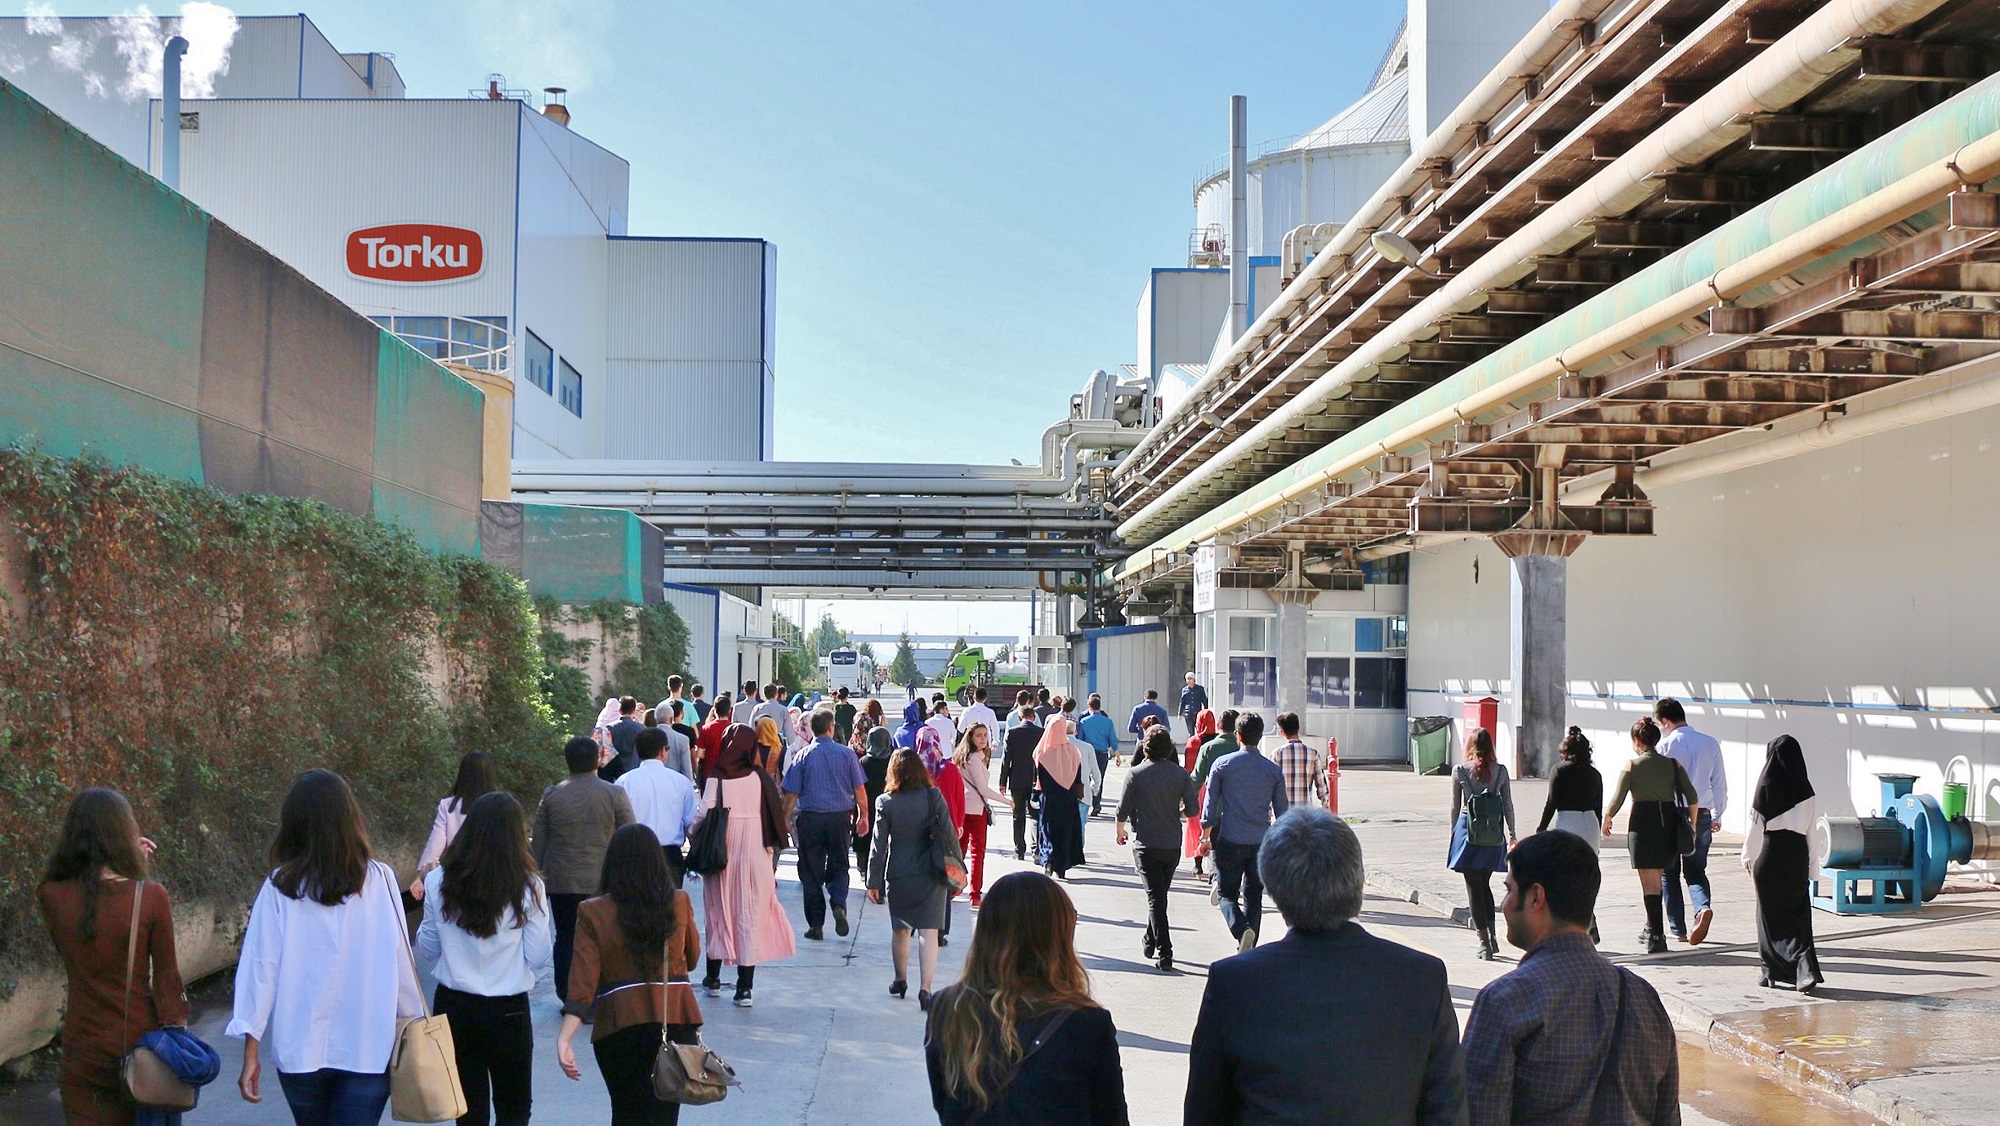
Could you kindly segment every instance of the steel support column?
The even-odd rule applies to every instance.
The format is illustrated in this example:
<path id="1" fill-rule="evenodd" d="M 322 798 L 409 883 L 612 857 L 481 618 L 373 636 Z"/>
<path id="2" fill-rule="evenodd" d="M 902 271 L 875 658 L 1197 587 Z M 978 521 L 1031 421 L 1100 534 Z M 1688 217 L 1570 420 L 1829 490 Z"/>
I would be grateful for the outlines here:
<path id="1" fill-rule="evenodd" d="M 1515 769 L 1524 777 L 1547 777 L 1553 773 L 1559 746 L 1567 726 L 1566 625 L 1566 557 L 1560 554 L 1524 554 L 1511 557 L 1509 662 L 1515 726 Z"/>
<path id="2" fill-rule="evenodd" d="M 1166 657 L 1162 692 L 1163 700 L 1177 716 L 1179 694 L 1184 685 L 1185 674 L 1194 670 L 1193 655 L 1193 632 L 1195 619 L 1180 590 L 1176 589 L 1173 601 L 1160 617 L 1166 631 Z M 1180 736 L 1184 741 L 1192 732 L 1182 731 Z"/>
<path id="3" fill-rule="evenodd" d="M 1319 592 L 1303 575 L 1303 544 L 1293 543 L 1288 550 L 1288 572 L 1281 581 L 1266 592 L 1276 606 L 1277 708 L 1279 712 L 1294 712 L 1303 716 L 1306 709 L 1307 622 L 1309 605 Z M 1275 732 L 1275 716 L 1266 718 L 1266 732 Z"/>

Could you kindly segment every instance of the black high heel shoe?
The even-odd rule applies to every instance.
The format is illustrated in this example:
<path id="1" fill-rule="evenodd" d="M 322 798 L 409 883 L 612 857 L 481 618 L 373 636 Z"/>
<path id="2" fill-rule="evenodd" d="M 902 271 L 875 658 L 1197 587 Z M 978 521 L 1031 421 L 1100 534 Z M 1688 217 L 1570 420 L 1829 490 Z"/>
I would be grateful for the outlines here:
<path id="1" fill-rule="evenodd" d="M 927 1012 L 931 1010 L 933 994 L 927 990 L 920 990 L 918 996 L 921 1010 Z"/>
<path id="2" fill-rule="evenodd" d="M 896 979 L 889 985 L 889 992 L 891 996 L 898 998 L 902 998 L 906 996 L 907 986 L 905 979 Z"/>

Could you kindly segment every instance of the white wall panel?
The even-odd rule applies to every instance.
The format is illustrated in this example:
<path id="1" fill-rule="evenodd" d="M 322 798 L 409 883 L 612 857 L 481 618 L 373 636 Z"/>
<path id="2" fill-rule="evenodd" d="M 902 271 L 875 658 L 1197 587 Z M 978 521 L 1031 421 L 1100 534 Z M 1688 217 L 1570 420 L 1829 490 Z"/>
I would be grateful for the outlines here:
<path id="1" fill-rule="evenodd" d="M 764 366 L 757 361 L 616 360 L 606 364 L 605 399 L 614 415 L 604 434 L 604 458 L 690 460 L 762 460 L 763 419 L 769 412 Z"/>
<path id="2" fill-rule="evenodd" d="M 327 38 L 309 21 L 302 21 L 303 36 L 299 56 L 298 97 L 336 99 L 373 97 L 371 92 L 362 78 Z"/>
<path id="3" fill-rule="evenodd" d="M 667 586 L 664 598 L 682 617 L 689 630 L 688 672 L 709 689 L 708 698 L 712 700 L 718 688 L 717 680 L 720 667 L 718 659 L 719 617 L 720 592 L 698 589 L 692 590 L 677 586 Z"/>
<path id="4" fill-rule="evenodd" d="M 1171 715 L 1178 704 L 1166 696 L 1170 689 L 1177 699 L 1180 681 L 1170 679 L 1167 664 L 1165 627 L 1129 627 L 1135 631 L 1099 635 L 1085 642 L 1086 647 L 1094 646 L 1095 652 L 1089 689 L 1102 697 L 1105 711 L 1114 719 L 1121 753 L 1131 753 L 1132 736 L 1125 730 L 1132 708 L 1141 703 L 1147 690 L 1160 691 L 1162 703 Z"/>
<path id="5" fill-rule="evenodd" d="M 1936 793 L 1946 763 L 1965 755 L 1975 776 L 1975 814 L 2000 817 L 2000 621 L 2000 524 L 1991 517 L 1990 499 L 2000 488 L 2000 409 L 1869 437 L 1772 464 L 1655 491 L 1658 537 L 1588 541 L 1568 565 L 1570 721 L 1586 729 L 1614 773 L 1630 745 L 1624 729 L 1660 694 L 1715 701 L 1688 705 L 1695 724 L 1723 740 L 1733 797 L 1724 825 L 1739 832 L 1766 741 L 1788 731 L 1804 745 L 1825 812 L 1871 811 L 1876 805 L 1875 771 L 1902 770 L 1920 775 L 1919 787 Z M 1489 544 L 1464 543 L 1418 553 L 1411 564 L 1411 712 L 1456 712 L 1460 696 L 1507 689 L 1507 564 Z"/>
<path id="6" fill-rule="evenodd" d="M 1227 270 L 1210 269 L 1156 269 L 1152 271 L 1146 293 L 1142 295 L 1139 349 L 1140 370 L 1150 379 L 1156 376 L 1161 363 L 1206 363 L 1227 313 L 1229 296 Z M 1144 319 L 1150 310 L 1150 324 Z"/>

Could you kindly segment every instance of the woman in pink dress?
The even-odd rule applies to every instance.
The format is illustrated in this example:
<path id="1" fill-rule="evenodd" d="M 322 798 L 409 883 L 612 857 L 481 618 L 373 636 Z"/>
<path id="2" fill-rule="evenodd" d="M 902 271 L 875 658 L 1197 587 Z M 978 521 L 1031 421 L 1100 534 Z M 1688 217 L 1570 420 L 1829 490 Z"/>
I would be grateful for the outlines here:
<path id="1" fill-rule="evenodd" d="M 721 994 L 720 970 L 725 961 L 738 967 L 734 998 L 737 1007 L 751 1007 L 755 967 L 767 961 L 787 959 L 796 953 L 796 939 L 776 893 L 775 856 L 787 843 L 776 784 L 759 767 L 759 746 L 756 734 L 747 725 L 731 724 L 721 737 L 717 758 L 703 789 L 699 818 L 719 804 L 728 810 L 726 868 L 701 880 L 707 928 L 705 990 L 712 998 Z"/>

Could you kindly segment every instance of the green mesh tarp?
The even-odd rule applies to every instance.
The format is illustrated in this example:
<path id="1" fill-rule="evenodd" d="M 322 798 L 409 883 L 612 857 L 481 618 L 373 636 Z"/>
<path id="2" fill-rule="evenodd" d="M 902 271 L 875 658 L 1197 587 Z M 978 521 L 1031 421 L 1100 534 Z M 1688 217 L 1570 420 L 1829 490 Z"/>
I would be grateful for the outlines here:
<path id="1" fill-rule="evenodd" d="M 664 539 L 659 531 L 624 510 L 487 501 L 482 505 L 481 546 L 483 557 L 520 575 L 533 593 L 570 603 L 614 598 L 637 603 L 663 600 Z"/>
<path id="2" fill-rule="evenodd" d="M 307 497 L 404 526 L 432 549 L 474 553 L 479 547 L 482 399 L 477 389 L 407 347 L 287 266 L 87 137 L 5 82 L 0 80 L 0 390 L 0 444 L 31 444 L 61 456 L 92 455 L 233 491 Z"/>
<path id="3" fill-rule="evenodd" d="M 12 86 L 0 81 L 0 389 L 0 444 L 33 444 L 62 457 L 89 453 L 185 479 L 202 479 L 197 418 L 207 216 L 86 137 Z"/>

